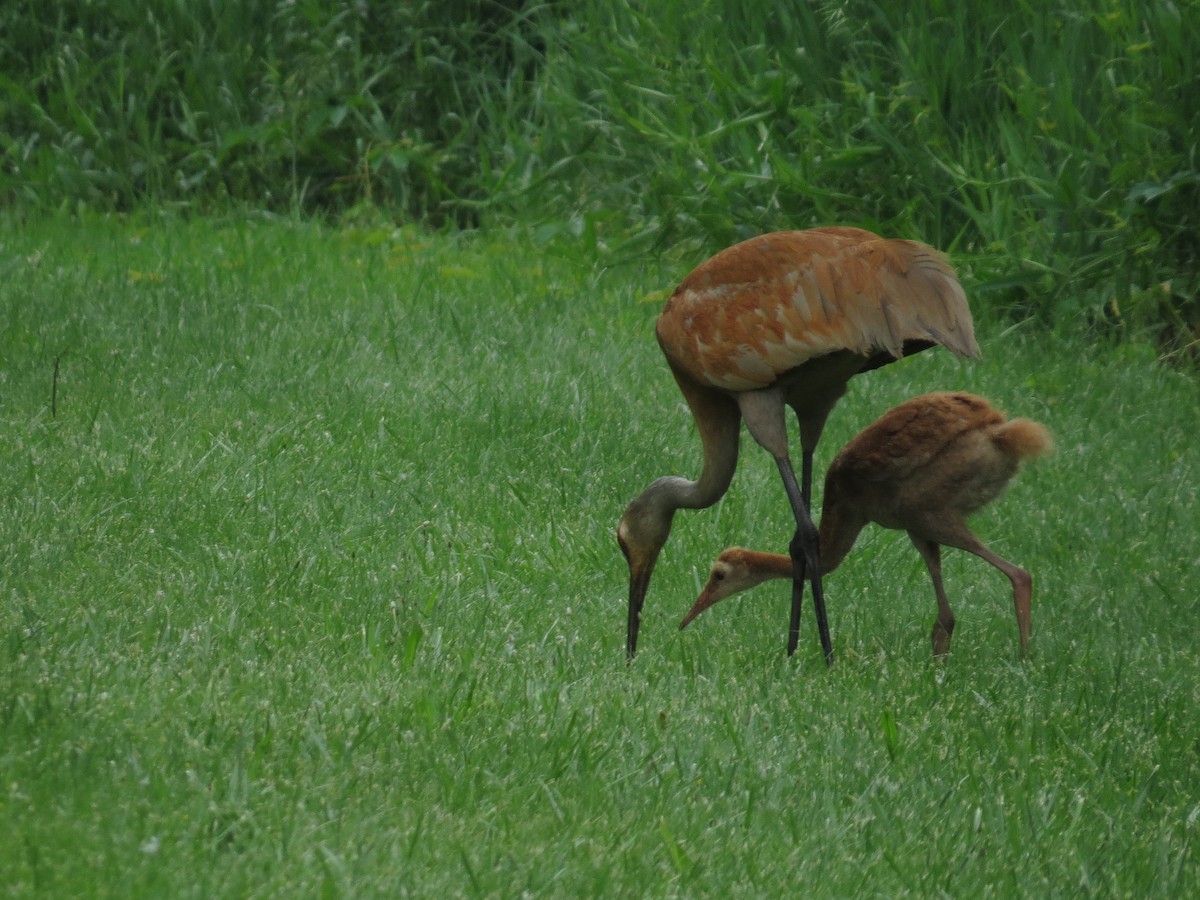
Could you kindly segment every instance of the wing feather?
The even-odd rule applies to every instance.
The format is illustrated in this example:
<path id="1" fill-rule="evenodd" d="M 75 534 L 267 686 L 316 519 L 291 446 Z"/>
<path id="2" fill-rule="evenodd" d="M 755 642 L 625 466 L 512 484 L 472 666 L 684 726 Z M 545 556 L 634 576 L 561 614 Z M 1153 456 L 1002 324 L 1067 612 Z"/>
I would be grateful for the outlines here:
<path id="1" fill-rule="evenodd" d="M 759 388 L 810 360 L 843 349 L 867 356 L 883 351 L 899 358 L 907 341 L 933 341 L 962 357 L 979 357 L 967 298 L 946 258 L 932 248 L 915 241 L 885 239 L 852 227 L 765 234 L 724 250 L 697 267 L 675 290 L 658 321 L 657 332 L 664 351 L 674 364 L 703 383 L 735 391 Z"/>

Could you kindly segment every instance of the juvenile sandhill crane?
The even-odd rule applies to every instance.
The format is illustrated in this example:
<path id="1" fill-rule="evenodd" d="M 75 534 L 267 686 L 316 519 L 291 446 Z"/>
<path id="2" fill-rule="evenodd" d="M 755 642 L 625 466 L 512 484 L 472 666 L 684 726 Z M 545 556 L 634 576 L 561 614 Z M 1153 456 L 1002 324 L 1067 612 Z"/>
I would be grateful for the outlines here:
<path id="1" fill-rule="evenodd" d="M 1051 450 L 1051 437 L 1043 426 L 1027 419 L 1008 420 L 985 400 L 966 393 L 931 393 L 898 405 L 856 436 L 835 458 L 827 473 L 819 532 L 823 575 L 837 569 L 867 522 L 906 531 L 926 563 L 934 585 L 939 611 L 931 633 L 934 654 L 947 654 L 955 621 L 944 591 L 940 562 L 940 545 L 956 547 L 975 554 L 1002 571 L 1011 580 L 1022 655 L 1026 653 L 1030 632 L 1032 582 L 1029 573 L 986 548 L 967 527 L 965 518 L 999 496 L 1024 460 Z M 697 601 L 681 622 L 681 629 L 714 603 L 770 579 L 792 577 L 790 557 L 733 547 L 721 552 Z"/>
<path id="2" fill-rule="evenodd" d="M 915 241 L 885 239 L 859 228 L 833 227 L 765 234 L 723 250 L 693 270 L 676 289 L 656 322 L 656 337 L 695 421 L 703 447 L 703 467 L 698 481 L 672 476 L 656 479 L 627 506 L 616 532 L 630 572 L 626 655 L 631 659 L 636 652 L 641 613 L 653 569 L 677 509 L 707 509 L 727 491 L 735 471 L 742 418 L 753 437 L 776 461 L 798 527 L 789 546 L 793 584 L 788 655 L 796 650 L 804 579 L 811 578 L 819 632 L 827 664 L 833 661 L 818 562 L 818 535 L 810 515 L 812 456 L 827 417 L 852 376 L 940 343 L 960 357 L 980 357 L 968 304 L 951 266 L 937 250 Z M 785 406 L 793 408 L 799 422 L 803 487 L 799 487 L 788 451 Z"/>

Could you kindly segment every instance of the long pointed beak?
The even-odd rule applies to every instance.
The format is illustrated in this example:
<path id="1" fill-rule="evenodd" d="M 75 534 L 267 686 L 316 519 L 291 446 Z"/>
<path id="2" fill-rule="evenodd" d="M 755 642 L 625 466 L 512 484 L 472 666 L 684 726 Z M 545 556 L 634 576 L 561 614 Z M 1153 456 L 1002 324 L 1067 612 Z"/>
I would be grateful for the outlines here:
<path id="1" fill-rule="evenodd" d="M 636 654 L 641 614 L 647 592 L 652 571 L 651 567 L 642 572 L 636 571 L 631 566 L 627 630 L 627 661 L 632 661 Z"/>
<path id="2" fill-rule="evenodd" d="M 692 607 L 685 616 L 680 624 L 680 629 L 683 629 L 702 612 L 717 602 L 720 598 L 711 587 L 706 587 L 699 596 Z"/>

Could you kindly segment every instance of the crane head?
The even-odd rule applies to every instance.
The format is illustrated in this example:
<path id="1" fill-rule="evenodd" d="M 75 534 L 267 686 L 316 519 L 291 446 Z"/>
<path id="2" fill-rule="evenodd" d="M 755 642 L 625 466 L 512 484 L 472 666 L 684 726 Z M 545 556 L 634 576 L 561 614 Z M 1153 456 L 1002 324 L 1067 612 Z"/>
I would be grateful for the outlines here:
<path id="1" fill-rule="evenodd" d="M 724 550 L 713 563 L 708 580 L 697 599 L 680 624 L 682 630 L 702 612 L 718 602 L 773 578 L 791 578 L 791 559 L 786 556 L 756 552 L 739 547 L 731 547 Z"/>
<path id="2" fill-rule="evenodd" d="M 627 634 L 627 658 L 632 659 L 636 651 L 641 612 L 649 584 L 659 553 L 669 537 L 675 506 L 669 501 L 667 484 L 678 479 L 663 478 L 653 483 L 627 507 L 617 528 L 617 541 L 628 564 L 630 576 L 629 603 Z"/>

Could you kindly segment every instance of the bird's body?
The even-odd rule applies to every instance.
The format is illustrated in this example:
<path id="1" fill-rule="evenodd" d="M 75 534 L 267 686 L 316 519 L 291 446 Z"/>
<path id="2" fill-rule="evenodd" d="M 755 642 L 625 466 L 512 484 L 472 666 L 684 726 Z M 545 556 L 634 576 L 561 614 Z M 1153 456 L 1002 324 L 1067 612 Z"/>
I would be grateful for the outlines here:
<path id="1" fill-rule="evenodd" d="M 1048 451 L 1052 440 L 1044 427 L 1027 419 L 1008 420 L 984 399 L 963 393 L 931 393 L 896 406 L 855 437 L 835 458 L 827 473 L 819 533 L 823 574 L 837 569 L 868 522 L 906 531 L 929 567 L 940 609 L 932 634 L 935 654 L 948 652 L 954 621 L 941 580 L 939 546 L 958 547 L 981 557 L 1005 573 L 1012 583 L 1022 653 L 1026 651 L 1030 630 L 1031 579 L 1028 573 L 987 549 L 968 528 L 964 519 L 1001 494 L 1024 460 Z M 718 601 L 769 579 L 790 577 L 790 557 L 729 547 L 714 563 L 709 580 L 681 627 Z"/>
<path id="2" fill-rule="evenodd" d="M 788 652 L 795 651 L 803 581 L 811 578 L 825 658 L 832 661 L 818 562 L 817 535 L 810 514 L 812 455 L 828 415 L 852 376 L 939 343 L 966 358 L 979 356 L 967 301 L 952 269 L 939 252 L 919 242 L 885 239 L 859 229 L 837 227 L 766 234 L 726 249 L 695 268 L 675 290 L 656 323 L 656 337 L 697 424 L 704 450 L 703 472 L 697 481 L 674 477 L 659 478 L 630 503 L 618 527 L 618 540 L 631 568 L 627 652 L 631 658 L 636 650 L 641 611 L 651 574 L 677 509 L 710 507 L 726 492 L 736 469 L 740 424 L 744 419 L 751 434 L 776 460 L 798 527 L 789 549 L 793 568 L 793 599 Z M 784 409 L 791 406 L 798 419 L 803 456 L 802 485 L 796 479 L 789 454 Z"/>
<path id="3" fill-rule="evenodd" d="M 881 365 L 918 349 L 905 343 L 942 344 L 962 356 L 978 356 L 968 304 L 952 268 L 936 250 L 915 241 L 886 240 L 863 230 L 840 227 L 767 234 L 724 250 L 693 270 L 674 292 L 655 326 L 659 342 L 672 366 L 702 385 L 736 393 L 776 386 L 806 364 L 835 352 L 855 372 L 861 370 L 863 356 Z M 801 388 L 796 394 L 800 405 L 814 390 Z"/>

